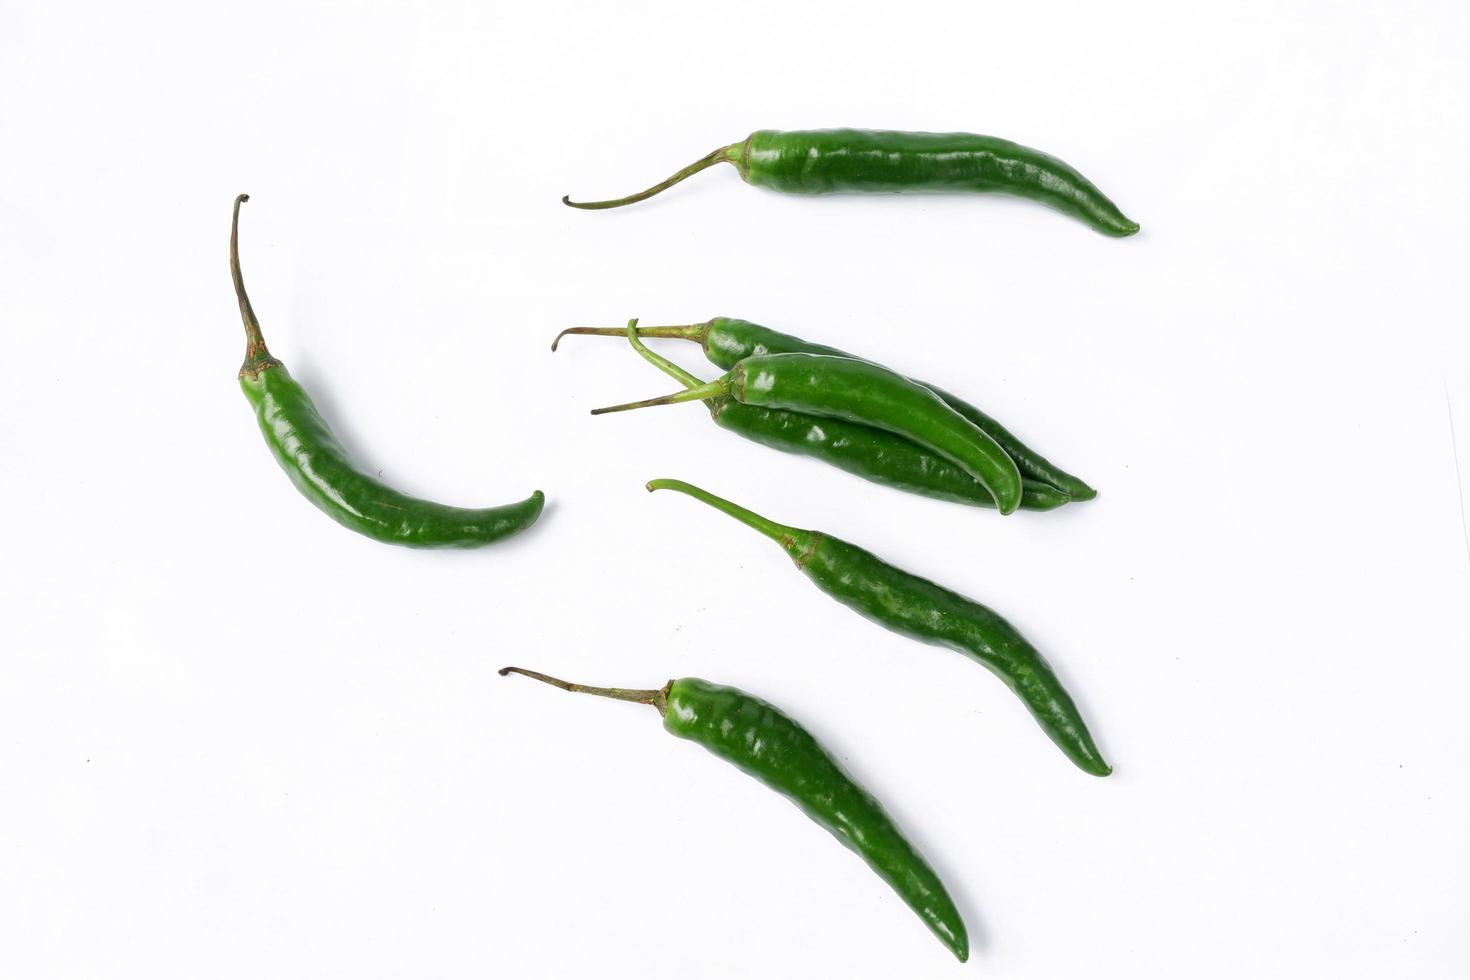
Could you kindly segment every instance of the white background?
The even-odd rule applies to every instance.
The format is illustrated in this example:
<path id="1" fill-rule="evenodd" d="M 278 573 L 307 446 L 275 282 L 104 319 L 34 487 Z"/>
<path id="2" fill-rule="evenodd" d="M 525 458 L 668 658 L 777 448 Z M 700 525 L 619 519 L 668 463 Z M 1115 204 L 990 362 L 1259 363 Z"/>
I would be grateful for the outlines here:
<path id="1" fill-rule="evenodd" d="M 0 43 L 0 269 L 4 636 L 0 685 L 0 974 L 13 977 L 281 978 L 366 977 L 1465 977 L 1470 971 L 1469 737 L 1470 565 L 1451 418 L 1470 475 L 1470 346 L 1465 297 L 1470 16 L 1463 4 L 1067 3 L 139 4 L 4 1 Z M 893 492 L 717 431 L 695 405 L 593 419 L 589 408 L 673 389 L 616 339 L 547 344 L 564 325 L 684 322 L 737 315 L 869 356 L 967 394 L 1102 492 L 1095 503 L 1009 518 Z M 625 212 L 575 213 L 557 199 L 627 194 L 753 129 L 837 125 L 988 132 L 1052 151 L 1085 172 L 1144 226 L 1137 238 L 1114 241 L 1036 205 L 1002 198 L 789 198 L 747 187 L 725 166 Z M 971 929 L 973 957 L 962 969 L 864 865 L 759 783 L 662 731 L 654 712 L 494 676 L 505 662 L 626 687 L 697 675 L 759 693 L 807 724 L 884 802 L 949 883 Z M 685 477 L 788 523 L 825 529 L 996 607 L 1055 662 L 1118 770 L 1104 781 L 1074 771 L 1000 683 L 965 657 L 886 634 L 815 592 L 771 543 L 685 498 L 641 490 L 655 476 Z M 230 202 L 244 190 L 243 266 L 268 339 L 365 464 L 409 491 L 468 506 L 548 492 L 547 514 L 529 534 L 478 553 L 423 553 L 383 546 L 340 529 L 300 498 L 269 456 L 234 379 L 244 345 L 225 264 Z M 718 373 L 688 345 L 662 347 L 705 378 Z"/>

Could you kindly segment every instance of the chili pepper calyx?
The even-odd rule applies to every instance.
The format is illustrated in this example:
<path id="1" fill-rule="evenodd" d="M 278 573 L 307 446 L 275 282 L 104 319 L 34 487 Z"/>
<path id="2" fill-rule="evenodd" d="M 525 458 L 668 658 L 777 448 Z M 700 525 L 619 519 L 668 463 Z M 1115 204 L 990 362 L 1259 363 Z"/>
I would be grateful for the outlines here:
<path id="1" fill-rule="evenodd" d="M 725 149 L 728 151 L 726 159 L 733 164 L 744 181 L 749 182 L 750 160 L 750 146 L 755 134 L 753 133 L 744 140 Z"/>

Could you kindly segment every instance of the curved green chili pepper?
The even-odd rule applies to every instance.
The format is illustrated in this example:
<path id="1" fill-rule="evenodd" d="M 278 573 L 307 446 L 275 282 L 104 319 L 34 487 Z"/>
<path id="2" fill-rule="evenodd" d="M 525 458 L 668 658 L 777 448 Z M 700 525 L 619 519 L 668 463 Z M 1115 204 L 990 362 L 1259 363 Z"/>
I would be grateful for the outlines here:
<path id="1" fill-rule="evenodd" d="M 767 702 L 741 691 L 694 678 L 675 679 L 658 690 L 599 688 L 575 684 L 519 667 L 504 667 L 498 674 L 519 673 L 565 690 L 652 705 L 662 714 L 666 731 L 699 744 L 794 802 L 803 812 L 858 855 L 893 888 L 962 963 L 968 958 L 968 939 L 965 924 L 936 873 L 893 822 L 876 799 L 851 779 L 817 740 L 798 723 Z"/>
<path id="2" fill-rule="evenodd" d="M 797 412 L 744 405 L 731 399 L 714 399 L 707 402 L 713 420 L 719 426 L 774 450 L 818 459 L 872 482 L 930 498 L 988 508 L 996 507 L 995 498 L 977 480 L 960 467 L 902 437 L 869 426 L 830 418 L 818 418 Z M 1054 510 L 1075 499 L 1049 485 L 1023 478 L 1019 509 L 1038 512 Z"/>
<path id="3" fill-rule="evenodd" d="M 832 347 L 813 343 L 745 320 L 717 317 L 705 323 L 670 326 L 639 327 L 637 332 L 640 337 L 690 340 L 699 344 L 710 361 L 726 372 L 745 357 L 771 353 L 808 353 L 867 360 Z M 1027 446 L 1000 423 L 970 403 L 930 383 L 916 381 L 936 394 L 947 404 L 995 440 L 1014 460 L 1023 478 L 1052 486 L 1072 500 L 1083 501 L 1095 498 L 1098 493 L 1085 482 L 1061 469 Z M 577 327 L 563 330 L 552 344 L 553 351 L 563 336 L 574 335 L 625 336 L 626 330 L 617 328 Z"/>
<path id="4" fill-rule="evenodd" d="M 704 400 L 714 422 L 723 428 L 775 450 L 817 459 L 881 485 L 942 500 L 994 508 L 995 498 L 964 469 L 902 437 L 873 427 L 831 418 L 820 418 L 794 411 L 745 405 L 726 395 Z M 1053 486 L 1024 478 L 1020 510 L 1051 511 L 1073 499 Z M 641 356 L 691 389 L 706 383 L 643 345 L 635 318 L 624 332 Z"/>
<path id="5" fill-rule="evenodd" d="M 239 373 L 239 384 L 250 403 L 270 450 L 300 492 L 321 510 L 346 527 L 380 541 L 416 547 L 474 547 L 488 544 L 527 528 L 537 520 L 544 506 L 544 495 L 538 490 L 521 502 L 497 507 L 470 509 L 447 506 L 402 494 L 356 467 L 313 404 L 307 393 L 269 352 L 244 287 L 238 255 L 238 225 L 240 205 L 249 199 L 244 193 L 235 200 L 230 245 L 231 272 L 247 337 L 246 357 Z"/>
<path id="6" fill-rule="evenodd" d="M 671 489 L 696 498 L 778 542 L 803 574 L 828 595 L 871 620 L 900 635 L 953 649 L 972 657 L 995 673 L 1018 695 L 1053 742 L 1083 771 L 1103 777 L 1113 770 L 1102 758 L 1075 704 L 1042 656 L 1012 625 L 989 608 L 926 579 L 893 567 L 868 551 L 824 533 L 781 525 L 681 480 L 661 479 L 648 482 L 648 490 Z"/>
<path id="7" fill-rule="evenodd" d="M 729 396 L 742 404 L 795 411 L 863 424 L 899 435 L 962 467 L 994 496 L 998 512 L 1009 515 L 1019 507 L 1023 492 L 1022 479 L 1014 461 L 991 437 L 954 411 L 930 390 L 873 363 L 825 355 L 791 353 L 754 356 L 743 360 L 721 379 L 665 397 L 593 410 L 594 415 L 659 405 Z"/>
<path id="8" fill-rule="evenodd" d="M 759 130 L 740 142 L 716 150 L 645 191 L 614 200 L 575 203 L 564 196 L 563 203 L 579 209 L 608 209 L 644 200 L 721 161 L 732 163 L 746 182 L 780 192 L 811 195 L 844 192 L 1001 192 L 1033 200 L 1075 217 L 1101 233 L 1119 238 L 1137 233 L 1139 225 L 1126 217 L 1099 189 L 1071 166 L 1048 154 L 1003 139 L 967 133 L 940 133 L 847 129 L 785 131 Z"/>

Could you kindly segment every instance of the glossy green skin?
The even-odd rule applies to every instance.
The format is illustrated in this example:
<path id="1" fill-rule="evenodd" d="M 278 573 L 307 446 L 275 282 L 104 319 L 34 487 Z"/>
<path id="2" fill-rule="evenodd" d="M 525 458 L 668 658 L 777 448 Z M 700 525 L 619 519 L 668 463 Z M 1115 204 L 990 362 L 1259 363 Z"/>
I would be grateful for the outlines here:
<path id="1" fill-rule="evenodd" d="M 664 726 L 672 734 L 696 742 L 791 800 L 805 813 L 868 863 L 905 901 L 962 963 L 968 956 L 968 939 L 964 922 L 936 873 L 894 824 L 877 800 L 851 779 L 832 756 L 802 726 L 767 702 L 738 690 L 693 678 L 674 680 L 668 688 Z"/>
<path id="2" fill-rule="evenodd" d="M 498 507 L 471 509 L 452 507 L 406 495 L 357 469 L 304 390 L 278 361 L 271 359 L 267 365 L 242 372 L 239 380 L 271 451 L 301 493 L 340 524 L 379 541 L 417 547 L 478 547 L 522 531 L 538 519 L 545 501 L 540 490 L 521 502 Z"/>
<path id="3" fill-rule="evenodd" d="M 1071 166 L 1048 154 L 1003 139 L 967 133 L 937 133 L 844 129 L 791 131 L 759 130 L 729 150 L 729 157 L 747 183 L 787 193 L 820 194 L 843 192 L 1001 192 L 1033 200 L 1075 217 L 1102 233 L 1117 238 L 1137 233 L 1139 226 L 1125 216 L 1100 190 Z"/>
<path id="4" fill-rule="evenodd" d="M 813 343 L 742 319 L 718 317 L 706 324 L 700 343 L 710 361 L 726 371 L 747 357 L 770 353 L 805 353 L 862 359 L 838 349 Z M 1059 468 L 1028 447 L 1001 424 L 971 404 L 926 382 L 917 381 L 931 390 L 953 409 L 986 433 L 1011 456 L 1023 477 L 1029 480 L 1051 485 L 1073 500 L 1088 500 L 1096 497 L 1096 491 L 1082 480 Z"/>
<path id="5" fill-rule="evenodd" d="M 990 508 L 996 507 L 994 497 L 964 469 L 900 436 L 875 428 L 832 418 L 816 418 L 802 413 L 742 404 L 730 397 L 708 401 L 712 417 L 717 425 L 767 447 L 789 453 L 814 458 L 881 485 L 937 499 Z M 1070 502 L 1072 498 L 1048 484 L 1024 479 L 1020 510 L 1049 511 Z"/>
<path id="6" fill-rule="evenodd" d="M 1101 755 L 1076 706 L 1041 654 L 1006 620 L 987 607 L 935 583 L 895 567 L 858 546 L 818 532 L 787 528 L 780 542 L 805 576 L 831 597 L 874 622 L 898 634 L 965 653 L 991 670 L 1020 698 L 1049 737 L 1080 769 L 1093 775 L 1107 776 L 1112 770 Z"/>
<path id="7" fill-rule="evenodd" d="M 1002 515 L 1018 508 L 1024 489 L 1015 461 L 988 435 L 948 406 L 932 391 L 871 362 L 819 354 L 789 353 L 750 356 L 736 364 L 729 374 L 731 395 L 741 403 L 840 419 L 893 432 L 960 466 L 991 492 Z"/>

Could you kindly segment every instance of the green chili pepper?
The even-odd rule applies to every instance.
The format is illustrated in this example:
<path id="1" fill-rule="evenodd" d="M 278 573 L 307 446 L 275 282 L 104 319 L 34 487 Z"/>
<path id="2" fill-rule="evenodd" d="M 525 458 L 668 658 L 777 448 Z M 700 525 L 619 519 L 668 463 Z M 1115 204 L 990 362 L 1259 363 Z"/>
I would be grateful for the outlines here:
<path id="1" fill-rule="evenodd" d="M 664 397 L 593 410 L 594 415 L 665 404 L 729 397 L 745 405 L 783 409 L 863 424 L 899 435 L 961 467 L 993 495 L 999 513 L 1010 514 L 1020 506 L 1024 487 L 1015 462 L 991 437 L 953 410 L 928 389 L 873 363 L 825 355 L 793 353 L 752 356 L 739 362 L 721 379 Z"/>
<path id="2" fill-rule="evenodd" d="M 765 354 L 796 353 L 819 354 L 865 360 L 835 348 L 810 342 L 745 320 L 718 317 L 704 323 L 670 326 L 639 327 L 637 332 L 640 337 L 680 339 L 698 342 L 708 359 L 723 370 L 728 370 L 746 357 Z M 1072 501 L 1092 500 L 1098 493 L 1087 483 L 1056 466 L 1027 446 L 1000 423 L 970 403 L 930 383 L 916 381 L 936 394 L 947 404 L 995 440 L 1015 462 L 1024 480 L 1053 486 Z M 624 336 L 627 330 L 617 328 L 577 327 L 562 331 L 551 346 L 554 351 L 561 338 L 568 335 Z M 952 499 L 943 493 L 935 494 L 876 476 L 869 476 L 877 482 L 900 486 L 918 493 Z M 1068 500 L 1053 498 L 1057 507 Z"/>
<path id="3" fill-rule="evenodd" d="M 694 678 L 675 679 L 658 690 L 606 689 L 575 684 L 519 667 L 504 667 L 498 674 L 519 673 L 565 690 L 652 705 L 661 713 L 667 732 L 697 743 L 794 802 L 803 812 L 858 855 L 893 888 L 962 963 L 969 957 L 966 925 L 936 873 L 892 821 L 877 800 L 849 777 L 838 763 L 805 728 L 767 702 L 739 690 Z"/>
<path id="4" fill-rule="evenodd" d="M 238 227 L 240 204 L 250 199 L 244 193 L 235 200 L 230 245 L 231 272 L 247 338 L 246 356 L 238 378 L 270 450 L 300 492 L 321 510 L 346 527 L 380 541 L 417 547 L 474 547 L 488 544 L 526 529 L 539 518 L 545 497 L 539 489 L 522 502 L 497 507 L 470 509 L 447 506 L 402 494 L 356 467 L 302 387 L 269 352 L 244 287 L 238 255 Z"/>
<path id="5" fill-rule="evenodd" d="M 717 425 L 767 447 L 792 454 L 815 458 L 875 483 L 930 498 L 994 509 L 995 498 L 964 469 L 904 438 L 870 426 L 779 409 L 750 407 L 728 398 L 708 400 L 710 413 Z M 1019 510 L 1049 512 L 1075 499 L 1049 485 L 1023 478 Z"/>
<path id="6" fill-rule="evenodd" d="M 1075 704 L 1040 653 L 1011 624 L 989 608 L 926 579 L 894 567 L 868 551 L 827 534 L 778 524 L 714 494 L 679 480 L 661 479 L 648 482 L 648 490 L 670 489 L 689 495 L 719 510 L 779 543 L 803 574 L 830 597 L 895 633 L 965 653 L 991 670 L 1018 695 L 1053 742 L 1084 772 L 1106 777 L 1113 769 L 1102 758 Z"/>
<path id="7" fill-rule="evenodd" d="M 937 133 L 847 129 L 790 131 L 758 130 L 741 142 L 719 148 L 649 189 L 623 198 L 596 202 L 574 202 L 565 196 L 562 203 L 581 209 L 608 209 L 642 201 L 717 163 L 731 162 L 747 183 L 786 193 L 814 195 L 843 192 L 1000 192 L 1034 200 L 1077 218 L 1103 234 L 1122 238 L 1140 230 L 1095 186 L 1067 163 L 1042 152 L 1003 139 L 967 133 Z"/>
<path id="8" fill-rule="evenodd" d="M 746 405 L 724 396 L 704 400 L 714 422 L 720 427 L 779 451 L 817 459 L 879 484 L 941 500 L 994 508 L 996 502 L 988 490 L 962 468 L 902 437 L 883 430 L 839 419 L 818 417 L 787 410 Z M 1067 494 L 1049 485 L 1024 478 L 1020 509 L 1039 511 L 1053 510 L 1072 500 Z M 646 347 L 639 338 L 636 318 L 624 332 L 641 356 L 691 389 L 706 383 Z"/>

